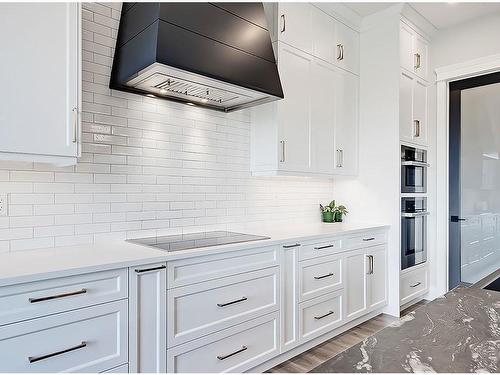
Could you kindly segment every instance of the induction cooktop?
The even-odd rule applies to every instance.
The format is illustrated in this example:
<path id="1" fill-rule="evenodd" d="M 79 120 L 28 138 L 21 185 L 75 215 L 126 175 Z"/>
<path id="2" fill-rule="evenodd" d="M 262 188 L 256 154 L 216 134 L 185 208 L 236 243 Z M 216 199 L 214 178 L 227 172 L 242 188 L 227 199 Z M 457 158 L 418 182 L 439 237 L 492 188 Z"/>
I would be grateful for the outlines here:
<path id="1" fill-rule="evenodd" d="M 190 233 L 186 234 L 162 236 L 144 238 L 132 239 L 128 240 L 129 242 L 149 246 L 170 252 L 191 249 L 214 246 L 270 239 L 270 237 L 248 234 L 224 231 L 207 231 L 209 232 Z"/>

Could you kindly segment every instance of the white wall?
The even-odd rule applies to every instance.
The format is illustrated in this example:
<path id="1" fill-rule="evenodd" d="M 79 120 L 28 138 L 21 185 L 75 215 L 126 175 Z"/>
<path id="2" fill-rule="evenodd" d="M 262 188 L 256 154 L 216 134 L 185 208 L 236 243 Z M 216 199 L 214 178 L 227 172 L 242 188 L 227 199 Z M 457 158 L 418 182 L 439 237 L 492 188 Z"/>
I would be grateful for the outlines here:
<path id="1" fill-rule="evenodd" d="M 467 22 L 445 29 L 439 30 L 433 38 L 431 60 L 435 68 L 466 61 L 481 57 L 500 53 L 500 13 L 496 13 L 483 17 L 477 18 Z"/>
<path id="2" fill-rule="evenodd" d="M 111 239 L 122 239 L 142 236 L 228 228 L 235 223 L 256 222 L 307 223 L 320 221 L 318 203 L 333 200 L 333 182 L 326 180 L 317 181 L 302 178 L 252 178 L 250 174 L 250 117 L 247 111 L 225 114 L 151 98 L 110 90 L 108 85 L 121 7 L 119 3 L 83 4 L 83 155 L 76 166 L 61 168 L 40 164 L 13 162 L 0 162 L 0 192 L 9 194 L 9 217 L 0 217 L 0 252 L 74 244 L 84 244 Z"/>

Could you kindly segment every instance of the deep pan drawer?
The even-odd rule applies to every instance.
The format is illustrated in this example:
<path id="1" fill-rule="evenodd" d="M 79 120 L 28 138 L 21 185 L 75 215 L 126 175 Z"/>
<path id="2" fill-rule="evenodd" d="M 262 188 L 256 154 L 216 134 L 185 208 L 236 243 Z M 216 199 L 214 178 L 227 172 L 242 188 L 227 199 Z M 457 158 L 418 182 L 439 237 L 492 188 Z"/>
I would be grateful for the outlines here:
<path id="1" fill-rule="evenodd" d="M 304 244 L 299 250 L 299 261 L 318 257 L 330 255 L 337 252 L 341 249 L 343 244 L 341 239 L 333 239 L 329 241 L 320 242 L 312 244 Z"/>
<path id="2" fill-rule="evenodd" d="M 73 276 L 14 285 L 0 288 L 0 325 L 2 325 L 70 310 L 121 299 L 128 297 L 127 269 L 120 269 Z"/>
<path id="3" fill-rule="evenodd" d="M 425 293 L 428 289 L 428 272 L 426 267 L 421 267 L 407 272 L 401 275 L 400 282 L 400 299 L 401 304 L 407 303 Z"/>
<path id="4" fill-rule="evenodd" d="M 341 325 L 343 321 L 343 313 L 342 309 L 343 303 L 343 291 L 339 291 L 301 303 L 299 307 L 300 335 L 302 339 L 311 339 L 331 330 L 336 327 Z"/>
<path id="5" fill-rule="evenodd" d="M 353 249 L 357 248 L 368 247 L 384 243 L 386 242 L 386 236 L 385 232 L 368 232 L 368 233 L 351 237 L 345 238 L 343 241 L 346 249 Z"/>
<path id="6" fill-rule="evenodd" d="M 278 313 L 275 312 L 216 333 L 167 350 L 167 372 L 172 373 L 198 373 L 243 372 L 277 355 L 279 350 L 278 331 Z"/>
<path id="7" fill-rule="evenodd" d="M 317 259 L 311 259 L 299 263 L 299 274 L 300 296 L 300 301 L 304 301 L 341 288 L 343 287 L 342 270 L 342 260 L 341 256 L 333 255 L 335 256 L 324 257 Z"/>
<path id="8" fill-rule="evenodd" d="M 128 362 L 127 301 L 118 301 L 105 304 L 0 327 L 0 372 L 34 372 L 38 373 L 47 372 L 101 372 Z"/>
<path id="9" fill-rule="evenodd" d="M 278 309 L 279 295 L 279 270 L 276 266 L 272 268 L 256 271 L 199 284 L 172 289 L 167 292 L 168 308 L 168 326 L 167 330 L 168 348 L 196 338 L 242 322 Z"/>

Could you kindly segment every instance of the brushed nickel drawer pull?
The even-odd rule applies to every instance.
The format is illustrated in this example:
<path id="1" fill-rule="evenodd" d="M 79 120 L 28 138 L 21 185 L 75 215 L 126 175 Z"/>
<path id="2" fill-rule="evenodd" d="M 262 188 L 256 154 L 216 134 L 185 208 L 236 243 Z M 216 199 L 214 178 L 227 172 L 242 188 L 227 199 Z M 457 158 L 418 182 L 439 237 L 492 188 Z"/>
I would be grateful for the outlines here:
<path id="1" fill-rule="evenodd" d="M 375 240 L 375 237 L 372 237 L 368 238 L 363 238 L 363 241 L 368 242 L 366 241 L 371 241 Z"/>
<path id="2" fill-rule="evenodd" d="M 421 285 L 421 282 L 418 282 L 413 285 L 410 285 L 411 288 L 417 287 L 417 286 Z"/>
<path id="3" fill-rule="evenodd" d="M 83 289 L 77 291 L 64 293 L 56 295 L 34 298 L 29 298 L 29 302 L 32 303 L 42 302 L 45 301 L 73 296 L 87 293 L 87 289 L 83 288 Z"/>
<path id="4" fill-rule="evenodd" d="M 283 248 L 288 249 L 288 248 L 292 248 L 301 246 L 301 244 L 297 243 L 296 244 L 290 245 L 283 245 Z"/>
<path id="5" fill-rule="evenodd" d="M 314 247 L 315 250 L 320 250 L 334 247 L 333 243 L 328 245 L 318 247 Z"/>
<path id="6" fill-rule="evenodd" d="M 218 355 L 217 358 L 219 360 L 224 360 L 235 355 L 247 350 L 249 348 L 246 346 L 242 346 L 241 349 L 237 350 L 236 351 L 226 355 Z"/>
<path id="7" fill-rule="evenodd" d="M 28 359 L 29 363 L 33 363 L 53 357 L 73 351 L 84 348 L 88 345 L 86 341 L 82 341 L 80 344 L 73 347 L 56 352 L 48 354 L 35 357 L 33 356 L 28 357 Z"/>
<path id="8" fill-rule="evenodd" d="M 326 274 L 321 276 L 314 276 L 314 279 L 318 280 L 329 277 L 334 276 L 334 274 L 332 273 L 328 273 L 330 274 Z"/>
<path id="9" fill-rule="evenodd" d="M 137 273 L 140 273 L 152 271 L 163 269 L 164 269 L 167 267 L 164 265 L 160 266 L 151 268 L 143 269 L 135 269 L 136 274 Z"/>
<path id="10" fill-rule="evenodd" d="M 245 297 L 243 297 L 240 299 L 225 303 L 217 303 L 218 308 L 219 307 L 223 307 L 237 303 L 246 301 L 249 298 Z"/>
<path id="11" fill-rule="evenodd" d="M 330 310 L 329 312 L 323 315 L 319 316 L 315 316 L 314 319 L 319 320 L 331 315 L 334 314 L 334 313 L 335 312 Z"/>

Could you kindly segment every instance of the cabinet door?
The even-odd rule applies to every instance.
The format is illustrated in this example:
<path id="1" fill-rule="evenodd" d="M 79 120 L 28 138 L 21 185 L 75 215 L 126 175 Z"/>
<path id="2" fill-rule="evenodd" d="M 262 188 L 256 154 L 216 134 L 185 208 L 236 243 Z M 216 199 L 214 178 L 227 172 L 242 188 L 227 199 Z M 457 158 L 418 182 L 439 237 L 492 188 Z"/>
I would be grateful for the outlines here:
<path id="1" fill-rule="evenodd" d="M 279 11 L 278 14 L 278 40 L 282 41 L 303 51 L 312 54 L 312 5 L 308 3 L 302 3 L 280 2 L 278 6 Z"/>
<path id="2" fill-rule="evenodd" d="M 380 246 L 367 249 L 368 260 L 369 264 L 368 277 L 368 309 L 376 309 L 385 305 L 387 300 L 387 289 L 386 285 L 387 271 L 387 263 L 385 246 Z"/>
<path id="3" fill-rule="evenodd" d="M 335 29 L 335 23 L 334 19 L 316 7 L 312 7 L 312 32 L 313 54 L 314 56 L 331 63 L 333 63 L 335 59 L 336 48 Z"/>
<path id="4" fill-rule="evenodd" d="M 399 117 L 400 135 L 400 139 L 403 141 L 412 142 L 414 133 L 413 116 L 413 78 L 408 74 L 402 71 L 400 78 Z"/>
<path id="5" fill-rule="evenodd" d="M 350 252 L 346 255 L 345 263 L 346 267 L 345 271 L 346 283 L 346 317 L 349 321 L 364 314 L 367 309 L 367 274 L 366 261 L 367 259 L 364 248 L 356 251 Z"/>
<path id="6" fill-rule="evenodd" d="M 1 91 L 0 96 L 0 152 L 22 154 L 32 154 L 48 156 L 77 157 L 79 83 L 80 25 L 79 19 L 80 5 L 75 3 L 4 3 L 0 12 L 0 39 L 2 68 L 0 72 Z"/>
<path id="7" fill-rule="evenodd" d="M 421 37 L 417 34 L 414 35 L 413 44 L 414 70 L 415 74 L 419 77 L 423 79 L 427 79 L 428 57 L 428 43 Z"/>
<path id="8" fill-rule="evenodd" d="M 413 84 L 413 141 L 418 144 L 427 145 L 427 89 L 424 83 L 414 79 Z"/>
<path id="9" fill-rule="evenodd" d="M 358 120 L 359 90 L 359 79 L 356 75 L 337 69 L 335 84 L 336 91 L 335 96 L 335 173 L 342 174 L 353 175 L 357 174 L 358 162 Z"/>
<path id="10" fill-rule="evenodd" d="M 150 373 L 166 373 L 166 267 L 164 263 L 129 268 L 129 283 L 130 287 L 129 304 L 129 318 L 130 352 L 129 363 L 131 373 L 145 372 Z"/>
<path id="11" fill-rule="evenodd" d="M 313 61 L 312 56 L 280 42 L 278 66 L 285 98 L 278 102 L 279 140 L 279 169 L 300 172 L 310 172 L 310 121 L 311 89 L 311 69 Z"/>
<path id="12" fill-rule="evenodd" d="M 335 22 L 335 35 L 336 41 L 335 45 L 336 51 L 335 62 L 338 67 L 345 69 L 353 73 L 358 74 L 359 72 L 359 33 L 340 22 Z"/>
<path id="13" fill-rule="evenodd" d="M 316 59 L 312 67 L 312 81 L 311 120 L 311 156 L 312 170 L 317 173 L 334 174 L 334 157 L 335 153 L 334 149 L 335 145 L 334 141 L 335 123 L 335 110 L 334 106 L 335 102 L 336 78 L 336 68 L 332 65 Z"/>
<path id="14" fill-rule="evenodd" d="M 407 25 L 401 22 L 400 31 L 400 59 L 401 67 L 410 72 L 414 72 L 414 63 L 413 40 L 413 30 Z"/>

